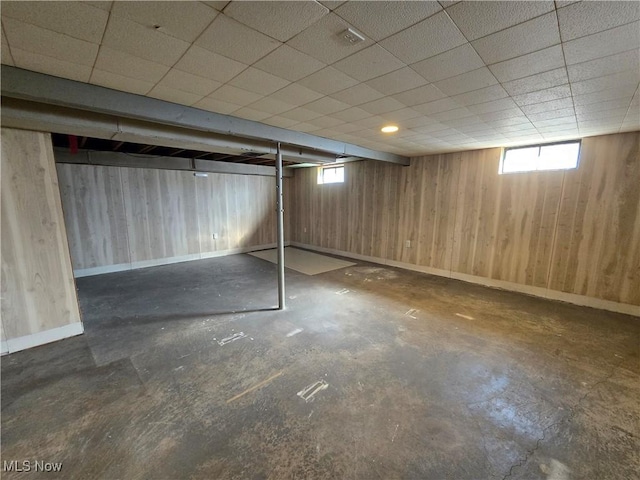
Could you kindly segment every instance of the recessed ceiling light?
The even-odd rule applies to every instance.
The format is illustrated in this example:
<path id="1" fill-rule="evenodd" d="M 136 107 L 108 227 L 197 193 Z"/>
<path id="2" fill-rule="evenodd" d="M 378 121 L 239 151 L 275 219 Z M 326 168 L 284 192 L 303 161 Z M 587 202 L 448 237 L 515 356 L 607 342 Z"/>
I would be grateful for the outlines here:
<path id="1" fill-rule="evenodd" d="M 389 125 L 381 128 L 381 131 L 384 133 L 394 133 L 398 131 L 399 130 L 398 126 L 394 125 Z"/>

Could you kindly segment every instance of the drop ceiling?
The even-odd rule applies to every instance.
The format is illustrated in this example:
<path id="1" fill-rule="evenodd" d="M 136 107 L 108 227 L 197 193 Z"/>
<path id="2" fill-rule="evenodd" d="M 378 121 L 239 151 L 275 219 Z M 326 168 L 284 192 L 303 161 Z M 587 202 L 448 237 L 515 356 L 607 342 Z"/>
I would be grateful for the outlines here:
<path id="1" fill-rule="evenodd" d="M 58 2 L 2 1 L 2 64 L 155 98 L 397 154 L 412 155 L 549 141 L 640 129 L 640 2 L 572 2 L 524 1 L 510 2 L 310 1 L 256 2 L 242 1 L 186 2 Z M 366 39 L 354 45 L 341 36 L 350 27 Z M 400 131 L 390 135 L 379 132 L 388 123 L 398 124 Z"/>

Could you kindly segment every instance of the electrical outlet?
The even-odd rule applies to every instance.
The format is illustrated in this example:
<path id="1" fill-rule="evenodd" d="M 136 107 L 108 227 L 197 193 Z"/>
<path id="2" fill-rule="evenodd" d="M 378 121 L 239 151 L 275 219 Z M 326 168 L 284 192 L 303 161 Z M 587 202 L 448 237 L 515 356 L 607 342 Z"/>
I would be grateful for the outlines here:
<path id="1" fill-rule="evenodd" d="M 411 248 L 411 242 L 410 240 L 406 240 L 405 245 L 406 248 Z"/>
<path id="2" fill-rule="evenodd" d="M 217 239 L 218 239 L 218 235 L 217 233 L 213 233 L 213 235 L 212 235 L 214 240 Z"/>

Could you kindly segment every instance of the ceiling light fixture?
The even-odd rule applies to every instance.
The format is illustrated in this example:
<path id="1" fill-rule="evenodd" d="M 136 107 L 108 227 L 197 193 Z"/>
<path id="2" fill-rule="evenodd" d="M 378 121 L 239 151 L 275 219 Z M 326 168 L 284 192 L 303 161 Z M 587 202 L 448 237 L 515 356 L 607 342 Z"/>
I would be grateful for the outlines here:
<path id="1" fill-rule="evenodd" d="M 394 133 L 398 131 L 399 130 L 398 126 L 394 125 L 389 125 L 381 128 L 381 131 L 384 133 Z"/>

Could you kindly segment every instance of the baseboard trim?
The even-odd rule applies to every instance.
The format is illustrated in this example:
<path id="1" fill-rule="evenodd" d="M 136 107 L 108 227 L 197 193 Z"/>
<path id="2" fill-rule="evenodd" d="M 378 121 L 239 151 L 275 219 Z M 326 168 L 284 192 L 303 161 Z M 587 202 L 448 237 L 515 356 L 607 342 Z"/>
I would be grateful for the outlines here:
<path id="1" fill-rule="evenodd" d="M 66 325 L 36 333 L 3 341 L 2 349 L 4 354 L 13 353 L 60 340 L 74 336 L 81 335 L 84 331 L 81 321 L 75 323 Z"/>
<path id="2" fill-rule="evenodd" d="M 276 243 L 266 244 L 222 250 L 182 256 L 169 257 L 165 258 L 119 264 L 80 269 L 74 270 L 74 277 L 77 278 L 131 270 L 191 261 L 252 252 L 262 250 L 276 248 Z M 289 242 L 285 242 L 285 246 L 289 246 Z"/>
<path id="3" fill-rule="evenodd" d="M 303 248 L 319 252 L 385 265 L 401 268 L 409 270 L 464 281 L 470 283 L 521 293 L 551 300 L 567 302 L 572 304 L 594 308 L 640 317 L 640 306 L 616 302 L 580 295 L 562 292 L 545 288 L 524 285 L 506 281 L 498 280 L 428 267 L 376 257 L 357 254 L 344 251 L 295 242 L 290 242 L 291 246 Z"/>

